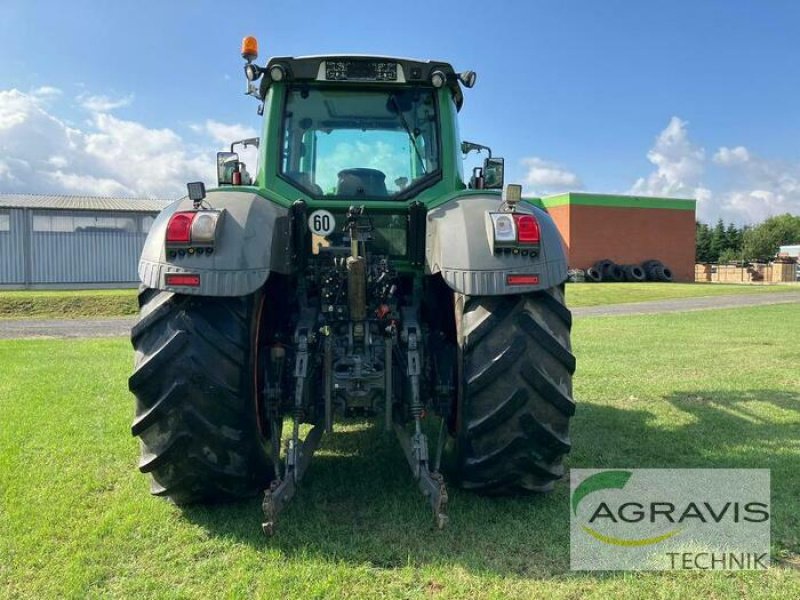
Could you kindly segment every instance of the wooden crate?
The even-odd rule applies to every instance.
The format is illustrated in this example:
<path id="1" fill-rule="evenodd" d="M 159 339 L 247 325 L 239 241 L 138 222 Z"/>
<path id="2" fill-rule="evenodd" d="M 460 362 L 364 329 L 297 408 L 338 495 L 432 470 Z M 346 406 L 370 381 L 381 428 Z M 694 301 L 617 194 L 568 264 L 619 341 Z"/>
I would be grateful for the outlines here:
<path id="1" fill-rule="evenodd" d="M 769 281 L 777 283 L 780 282 L 792 282 L 796 280 L 796 271 L 797 265 L 793 263 L 774 263 L 770 266 L 772 267 Z"/>

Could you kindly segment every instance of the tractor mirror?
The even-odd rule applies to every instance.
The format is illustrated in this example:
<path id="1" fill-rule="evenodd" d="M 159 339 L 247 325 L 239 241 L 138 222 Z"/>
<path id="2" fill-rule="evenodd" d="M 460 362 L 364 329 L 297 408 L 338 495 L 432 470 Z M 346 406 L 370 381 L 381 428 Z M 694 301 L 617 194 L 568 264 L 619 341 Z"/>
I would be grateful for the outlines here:
<path id="1" fill-rule="evenodd" d="M 234 172 L 238 172 L 239 160 L 238 153 L 232 152 L 217 152 L 218 185 L 233 185 Z"/>
<path id="2" fill-rule="evenodd" d="M 483 172 L 484 178 L 484 189 L 502 189 L 504 185 L 504 158 L 491 157 L 493 158 L 486 158 L 484 162 Z"/>

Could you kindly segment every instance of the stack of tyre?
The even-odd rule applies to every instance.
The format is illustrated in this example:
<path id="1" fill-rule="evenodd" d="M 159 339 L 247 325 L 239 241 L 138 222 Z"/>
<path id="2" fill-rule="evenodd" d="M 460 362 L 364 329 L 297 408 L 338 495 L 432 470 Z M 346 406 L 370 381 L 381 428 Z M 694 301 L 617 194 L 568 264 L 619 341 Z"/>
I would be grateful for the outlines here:
<path id="1" fill-rule="evenodd" d="M 659 260 L 647 260 L 640 264 L 618 264 L 609 259 L 604 259 L 597 262 L 585 272 L 585 282 L 640 282 L 649 281 L 672 282 L 672 271 Z"/>

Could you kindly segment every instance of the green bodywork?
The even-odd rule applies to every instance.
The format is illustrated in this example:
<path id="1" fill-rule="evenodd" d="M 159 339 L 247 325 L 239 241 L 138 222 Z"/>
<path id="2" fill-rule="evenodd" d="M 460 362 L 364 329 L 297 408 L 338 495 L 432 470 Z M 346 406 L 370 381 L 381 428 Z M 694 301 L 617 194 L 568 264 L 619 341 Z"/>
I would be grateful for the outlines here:
<path id="1" fill-rule="evenodd" d="M 192 203 L 184 198 L 164 210 L 151 228 L 138 269 L 145 286 L 193 294 L 231 296 L 249 294 L 273 272 L 293 275 L 295 268 L 289 223 L 293 221 L 293 208 L 302 200 L 306 216 L 323 209 L 332 212 L 340 231 L 348 208 L 363 207 L 364 214 L 375 222 L 377 244 L 373 243 L 374 252 L 391 254 L 394 269 L 418 277 L 440 274 L 452 289 L 465 294 L 484 295 L 523 293 L 555 286 L 566 280 L 566 262 L 558 230 L 540 202 L 522 202 L 517 210 L 536 215 L 541 232 L 541 244 L 538 252 L 524 258 L 493 252 L 485 224 L 489 212 L 501 210 L 501 191 L 497 189 L 472 189 L 465 178 L 457 115 L 464 101 L 458 77 L 449 64 L 395 59 L 407 69 L 419 69 L 419 75 L 404 82 L 322 81 L 317 78 L 317 66 L 327 58 L 273 58 L 262 70 L 261 87 L 250 91 L 263 102 L 263 120 L 257 164 L 248 166 L 257 173 L 251 185 L 224 185 L 208 190 L 204 206 L 227 211 L 214 254 L 175 257 L 165 250 L 164 237 L 169 218 L 177 211 L 192 210 Z M 355 197 L 331 195 L 308 190 L 278 173 L 298 150 L 284 148 L 285 112 L 290 92 L 306 97 L 303 86 L 352 91 L 353 98 L 366 91 L 399 92 L 423 89 L 435 100 L 435 119 L 420 122 L 437 136 L 436 177 L 420 181 L 418 189 L 396 194 L 403 199 L 363 194 Z M 409 250 L 394 252 L 411 236 L 410 214 L 422 210 L 421 227 L 425 269 L 419 256 L 413 262 Z M 174 289 L 164 284 L 167 273 L 198 273 L 203 284 L 192 289 Z M 536 275 L 538 283 L 510 287 L 506 277 L 522 274 Z M 284 81 L 268 79 L 269 68 L 282 63 L 289 71 Z M 446 73 L 447 83 L 436 89 L 429 78 L 438 71 Z M 411 138 L 412 133 L 396 100 L 397 112 Z M 412 136 L 411 146 L 423 160 Z M 358 115 L 359 103 L 350 108 Z M 310 147 L 310 156 L 316 156 L 314 147 Z"/>
<path id="2" fill-rule="evenodd" d="M 315 199 L 278 176 L 277 166 L 280 162 L 280 145 L 269 141 L 281 139 L 282 129 L 283 107 L 286 86 L 282 83 L 272 83 L 264 100 L 264 115 L 261 140 L 266 141 L 261 144 L 258 157 L 258 171 L 253 186 L 223 186 L 213 191 L 251 191 L 288 209 L 298 199 L 304 200 L 311 211 L 321 208 L 333 211 L 337 209 L 345 210 L 355 202 L 351 199 Z M 439 105 L 442 177 L 439 181 L 423 190 L 411 200 L 359 200 L 358 204 L 363 205 L 368 212 L 396 212 L 413 202 L 420 202 L 430 209 L 441 205 L 458 196 L 473 193 L 494 193 L 499 196 L 500 191 L 478 190 L 468 190 L 464 178 L 457 120 L 457 110 L 449 88 L 442 88 L 437 91 Z"/>

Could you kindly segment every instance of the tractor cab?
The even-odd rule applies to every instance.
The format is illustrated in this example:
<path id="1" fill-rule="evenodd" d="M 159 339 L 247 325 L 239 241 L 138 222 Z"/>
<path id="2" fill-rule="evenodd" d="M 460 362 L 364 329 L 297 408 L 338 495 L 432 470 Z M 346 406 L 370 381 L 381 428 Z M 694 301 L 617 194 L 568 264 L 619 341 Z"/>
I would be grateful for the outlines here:
<path id="1" fill-rule="evenodd" d="M 401 201 L 438 197 L 469 187 L 502 189 L 502 159 L 492 158 L 466 182 L 462 173 L 463 146 L 458 138 L 456 115 L 464 102 L 461 86 L 472 87 L 477 79 L 473 71 L 458 73 L 446 62 L 354 55 L 271 58 L 263 68 L 254 63 L 258 51 L 254 38 L 245 38 L 242 49 L 248 86 L 246 93 L 260 100 L 259 113 L 265 115 L 256 186 L 291 199 L 302 198 L 308 202 Z M 247 185 L 246 170 L 232 147 L 231 151 L 218 154 L 219 186 Z M 466 141 L 467 151 L 487 148 Z M 241 140 L 246 145 L 254 140 Z"/>

